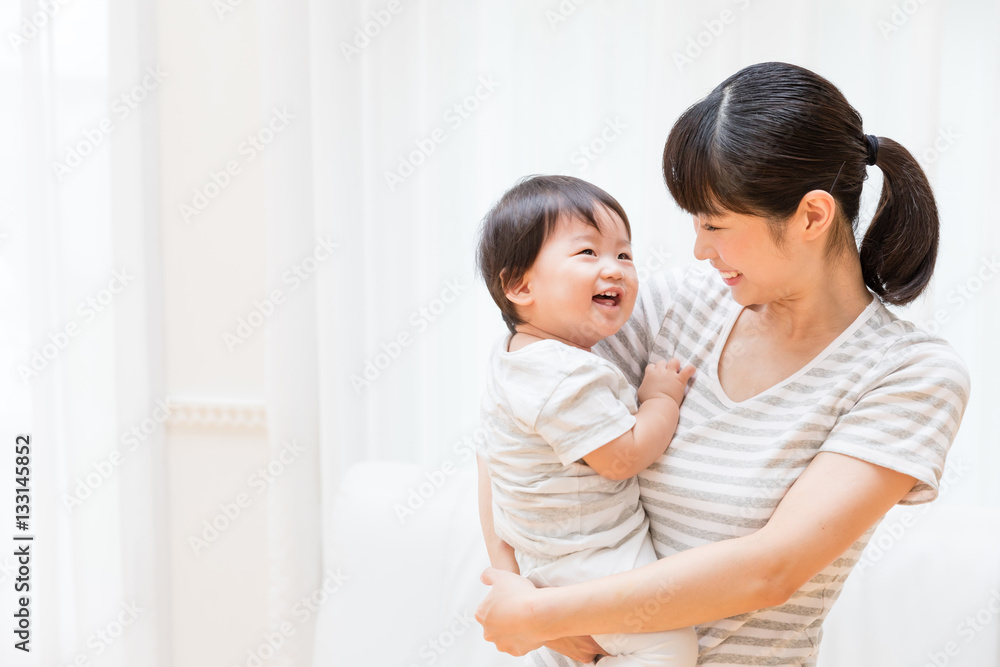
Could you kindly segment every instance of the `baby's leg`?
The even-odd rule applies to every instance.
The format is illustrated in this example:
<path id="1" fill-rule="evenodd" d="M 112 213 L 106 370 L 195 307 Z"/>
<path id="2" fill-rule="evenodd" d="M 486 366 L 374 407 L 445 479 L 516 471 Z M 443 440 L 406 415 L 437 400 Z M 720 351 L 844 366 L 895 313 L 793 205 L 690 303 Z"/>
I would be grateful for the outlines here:
<path id="1" fill-rule="evenodd" d="M 697 636 L 693 628 L 684 628 L 665 632 L 634 634 L 595 635 L 594 640 L 612 655 L 602 658 L 598 663 L 598 667 L 695 667 L 698 656 Z"/>

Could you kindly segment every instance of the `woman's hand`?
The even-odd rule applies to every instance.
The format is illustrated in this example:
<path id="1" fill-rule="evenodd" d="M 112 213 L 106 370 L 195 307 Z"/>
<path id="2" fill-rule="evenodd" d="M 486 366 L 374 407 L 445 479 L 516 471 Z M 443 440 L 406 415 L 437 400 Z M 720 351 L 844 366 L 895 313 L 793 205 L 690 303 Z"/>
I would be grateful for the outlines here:
<path id="1" fill-rule="evenodd" d="M 578 662 L 590 664 L 598 654 L 608 655 L 590 636 L 569 637 L 546 641 L 538 635 L 532 636 L 531 631 L 537 627 L 531 621 L 530 600 L 537 590 L 532 582 L 516 574 L 495 568 L 487 568 L 480 579 L 492 588 L 477 609 L 475 616 L 484 629 L 484 638 L 496 645 L 499 650 L 517 656 L 521 656 L 543 645 Z"/>
<path id="2" fill-rule="evenodd" d="M 544 646 L 563 655 L 564 655 L 575 661 L 583 663 L 591 663 L 598 654 L 605 655 L 610 655 L 601 648 L 591 636 L 582 636 L 580 637 L 571 637 L 563 638 L 546 642 Z"/>
<path id="3" fill-rule="evenodd" d="M 538 624 L 534 622 L 532 610 L 532 600 L 537 596 L 538 592 L 533 583 L 527 579 L 513 573 L 493 568 L 487 568 L 481 576 L 481 582 L 493 587 L 476 609 L 475 618 L 484 627 L 483 635 L 486 640 L 495 644 L 498 650 L 517 656 L 521 656 L 542 646 L 548 638 L 538 635 Z"/>

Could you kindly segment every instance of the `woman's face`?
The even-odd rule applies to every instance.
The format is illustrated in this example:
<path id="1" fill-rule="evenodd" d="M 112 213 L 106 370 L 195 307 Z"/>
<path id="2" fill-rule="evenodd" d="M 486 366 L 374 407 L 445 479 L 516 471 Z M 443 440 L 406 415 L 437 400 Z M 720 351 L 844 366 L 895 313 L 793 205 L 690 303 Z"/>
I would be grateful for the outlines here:
<path id="1" fill-rule="evenodd" d="M 765 220 L 757 216 L 726 212 L 718 216 L 694 215 L 696 237 L 694 255 L 698 260 L 707 260 L 720 274 L 721 279 L 730 287 L 734 299 L 743 306 L 768 303 L 792 297 L 802 286 L 803 277 L 809 272 L 788 252 L 792 249 L 785 247 L 779 248 L 774 242 Z"/>

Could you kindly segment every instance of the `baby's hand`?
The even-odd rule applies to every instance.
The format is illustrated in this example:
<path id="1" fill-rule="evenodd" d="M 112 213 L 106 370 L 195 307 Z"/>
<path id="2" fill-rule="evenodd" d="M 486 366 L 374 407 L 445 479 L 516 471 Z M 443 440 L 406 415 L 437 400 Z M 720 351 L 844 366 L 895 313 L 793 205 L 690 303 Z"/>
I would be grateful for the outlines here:
<path id="1" fill-rule="evenodd" d="M 686 384 L 695 372 L 695 368 L 689 365 L 682 369 L 677 359 L 671 359 L 667 361 L 660 361 L 655 364 L 649 364 L 646 368 L 644 377 L 637 393 L 640 403 L 653 398 L 670 397 L 679 405 L 683 401 Z"/>

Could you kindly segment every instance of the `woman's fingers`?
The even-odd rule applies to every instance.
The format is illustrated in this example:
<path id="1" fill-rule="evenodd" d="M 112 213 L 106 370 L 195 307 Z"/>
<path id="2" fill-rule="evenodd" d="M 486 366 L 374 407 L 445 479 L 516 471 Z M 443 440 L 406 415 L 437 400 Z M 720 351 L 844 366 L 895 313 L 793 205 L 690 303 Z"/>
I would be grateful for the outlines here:
<path id="1" fill-rule="evenodd" d="M 607 654 L 589 635 L 584 637 L 578 637 L 564 638 L 547 642 L 543 645 L 575 661 L 583 663 L 591 663 L 598 654 Z"/>

